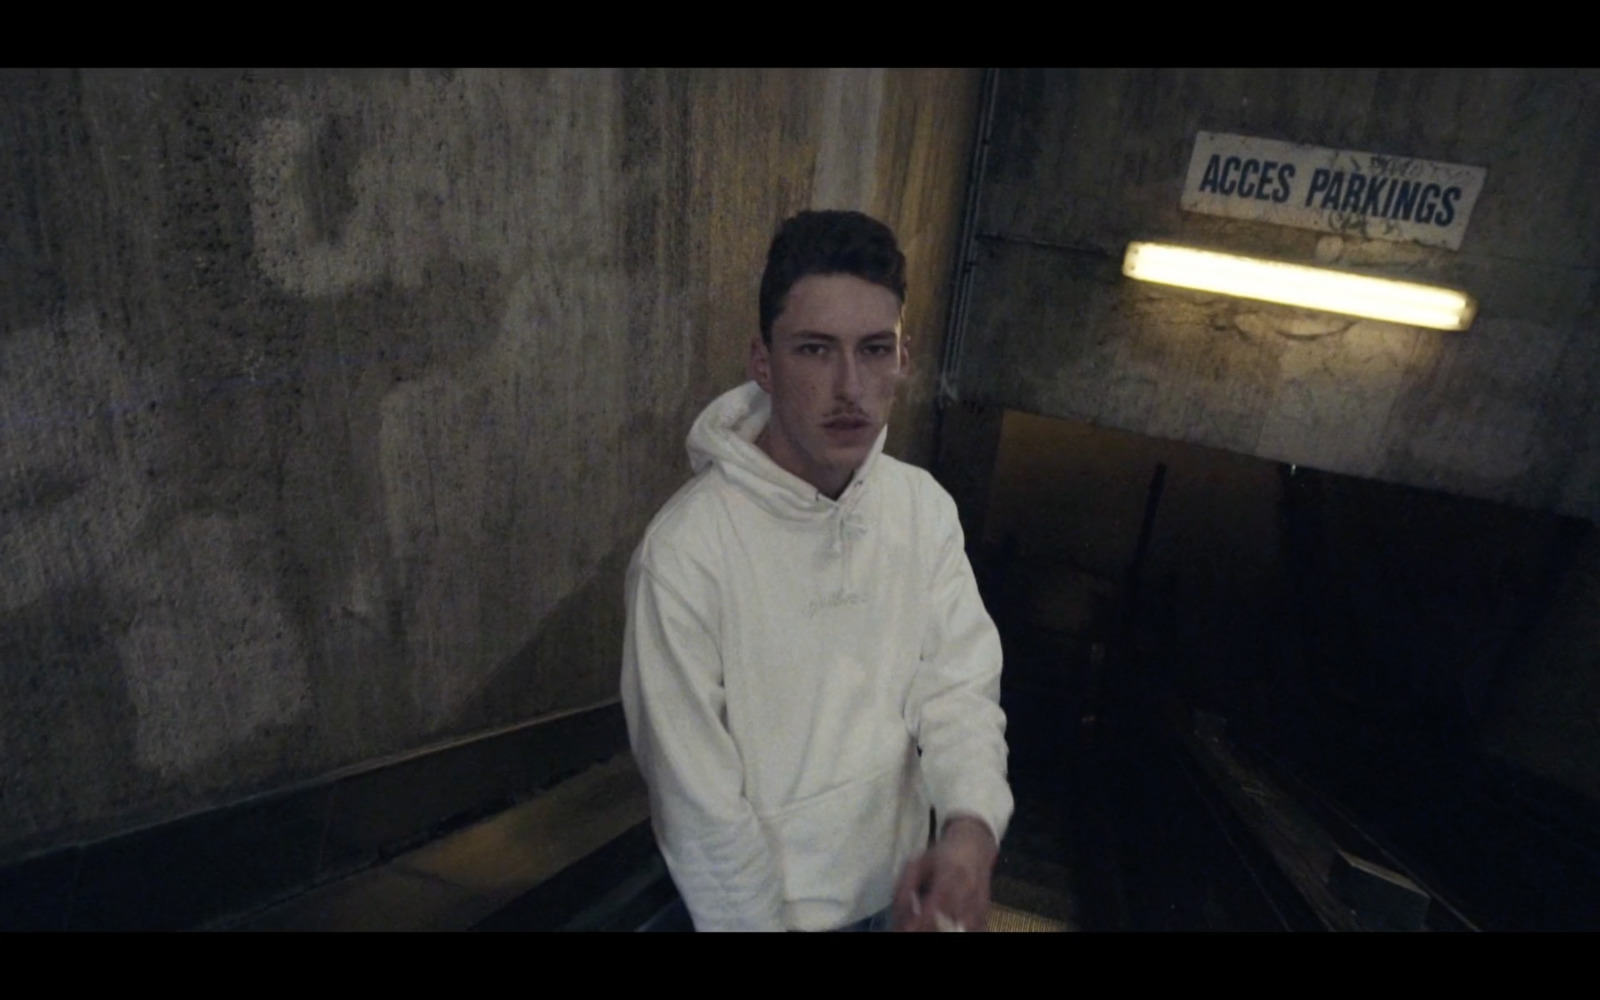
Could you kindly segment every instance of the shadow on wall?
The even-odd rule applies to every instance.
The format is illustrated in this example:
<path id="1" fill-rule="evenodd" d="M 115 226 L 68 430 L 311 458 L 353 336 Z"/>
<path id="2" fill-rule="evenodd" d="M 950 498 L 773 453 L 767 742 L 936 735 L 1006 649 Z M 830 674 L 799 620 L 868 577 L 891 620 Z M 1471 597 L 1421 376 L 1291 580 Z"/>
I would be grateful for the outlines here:
<path id="1" fill-rule="evenodd" d="M 1593 658 L 1594 594 L 1595 531 L 1589 521 L 1278 464 L 1261 459 L 1009 411 L 1004 418 L 983 539 L 991 553 L 1009 537 L 1034 581 L 1026 600 L 1084 603 L 1072 582 L 1090 577 L 1121 580 L 1134 549 L 1149 476 L 1158 461 L 1169 469 L 1143 576 L 1140 640 L 1156 669 L 1174 679 L 1187 702 L 1230 718 L 1230 728 L 1267 740 L 1307 738 L 1309 726 L 1343 739 L 1362 729 L 1399 731 L 1463 750 L 1491 741 L 1518 755 L 1521 764 L 1595 797 L 1600 788 L 1600 743 L 1576 706 L 1595 704 L 1600 685 L 1576 680 Z M 1032 620 L 1072 619 L 1071 608 L 1031 608 Z M 1559 737 L 1539 727 L 1560 720 Z"/>
<path id="2" fill-rule="evenodd" d="M 533 717 L 561 707 L 561 693 L 568 689 L 573 665 L 615 664 L 608 688 L 599 692 L 599 698 L 616 697 L 621 668 L 625 621 L 624 578 L 637 540 L 629 540 L 603 557 L 588 580 L 564 597 L 540 621 L 532 640 L 495 668 L 458 715 L 459 724 L 470 726 L 488 725 L 507 716 Z"/>
<path id="3" fill-rule="evenodd" d="M 12 332 L 0 341 L 0 465 L 5 517 L 0 531 L 0 641 L 6 669 L 0 673 L 0 743 L 8 763 L 0 790 L 7 822 L 0 838 L 11 839 L 43 827 L 89 820 L 183 777 L 248 741 L 303 732 L 310 712 L 309 678 L 301 640 L 276 595 L 273 566 L 252 542 L 269 531 L 258 515 L 190 508 L 162 485 L 162 473 L 189 441 L 174 409 L 175 380 L 157 368 L 128 364 L 126 340 L 103 329 L 90 314 L 78 314 L 53 327 Z"/>

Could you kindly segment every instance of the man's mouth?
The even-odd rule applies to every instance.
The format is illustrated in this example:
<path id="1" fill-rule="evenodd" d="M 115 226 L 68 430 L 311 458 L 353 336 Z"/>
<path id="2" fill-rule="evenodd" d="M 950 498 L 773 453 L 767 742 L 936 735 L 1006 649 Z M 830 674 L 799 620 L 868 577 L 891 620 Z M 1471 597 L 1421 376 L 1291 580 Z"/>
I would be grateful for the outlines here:
<path id="1" fill-rule="evenodd" d="M 825 421 L 824 426 L 830 430 L 849 431 L 861 430 L 870 426 L 871 421 L 863 416 L 845 416 L 835 418 Z"/>

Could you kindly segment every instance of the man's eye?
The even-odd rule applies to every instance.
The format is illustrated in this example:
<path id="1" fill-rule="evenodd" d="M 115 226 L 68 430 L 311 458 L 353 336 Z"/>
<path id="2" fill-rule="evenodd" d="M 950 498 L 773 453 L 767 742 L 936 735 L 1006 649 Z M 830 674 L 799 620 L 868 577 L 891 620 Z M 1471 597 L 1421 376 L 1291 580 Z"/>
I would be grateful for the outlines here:
<path id="1" fill-rule="evenodd" d="M 868 355 L 880 357 L 890 355 L 893 351 L 892 345 L 882 344 L 874 344 L 872 345 L 867 345 L 864 349 Z"/>
<path id="2" fill-rule="evenodd" d="M 811 355 L 815 356 L 825 354 L 828 346 L 821 344 L 812 343 L 800 345 L 799 352 L 803 355 Z"/>

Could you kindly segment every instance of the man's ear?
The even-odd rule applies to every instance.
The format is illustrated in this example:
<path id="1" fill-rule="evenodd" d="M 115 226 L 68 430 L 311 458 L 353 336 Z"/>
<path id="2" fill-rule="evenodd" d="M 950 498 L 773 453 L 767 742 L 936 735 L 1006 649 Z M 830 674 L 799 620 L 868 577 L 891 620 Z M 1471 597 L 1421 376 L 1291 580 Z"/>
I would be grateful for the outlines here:
<path id="1" fill-rule="evenodd" d="M 772 390 L 771 379 L 770 349 L 761 336 L 757 335 L 752 337 L 749 357 L 747 363 L 747 375 L 765 391 L 770 394 Z"/>
<path id="2" fill-rule="evenodd" d="M 910 334 L 903 334 L 899 339 L 898 351 L 899 371 L 900 376 L 908 376 L 911 371 Z"/>

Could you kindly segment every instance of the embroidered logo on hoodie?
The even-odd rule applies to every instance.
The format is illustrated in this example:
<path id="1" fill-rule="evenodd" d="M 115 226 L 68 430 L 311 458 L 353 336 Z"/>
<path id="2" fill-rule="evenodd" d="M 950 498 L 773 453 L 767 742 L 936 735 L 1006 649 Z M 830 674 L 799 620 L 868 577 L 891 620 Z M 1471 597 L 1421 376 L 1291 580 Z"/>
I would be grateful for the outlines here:
<path id="1" fill-rule="evenodd" d="M 805 615 L 808 619 L 813 618 L 823 610 L 832 610 L 848 606 L 859 606 L 867 603 L 867 598 L 860 594 L 847 594 L 841 590 L 829 596 L 812 600 L 807 606 Z"/>

